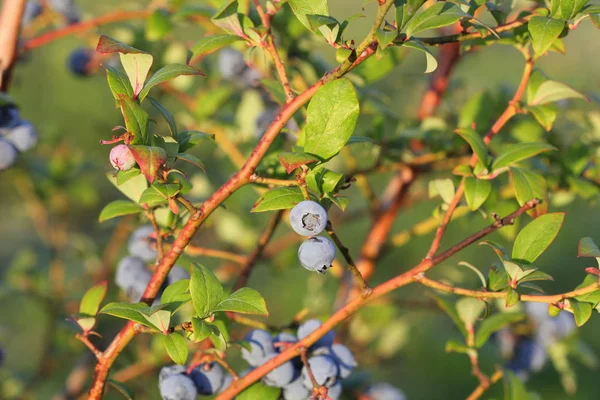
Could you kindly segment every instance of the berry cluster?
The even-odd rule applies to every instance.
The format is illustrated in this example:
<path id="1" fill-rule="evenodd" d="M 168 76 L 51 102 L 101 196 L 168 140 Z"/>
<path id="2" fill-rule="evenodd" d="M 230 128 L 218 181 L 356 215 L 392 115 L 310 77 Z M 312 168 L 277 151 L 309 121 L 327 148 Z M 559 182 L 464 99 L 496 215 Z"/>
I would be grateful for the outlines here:
<path id="1" fill-rule="evenodd" d="M 555 317 L 551 317 L 548 313 L 548 306 L 544 303 L 527 303 L 524 310 L 528 316 L 528 326 L 532 331 L 528 334 L 525 328 L 518 334 L 509 327 L 498 332 L 496 338 L 502 354 L 508 361 L 506 367 L 523 379 L 527 379 L 530 372 L 538 372 L 547 364 L 550 348 L 555 344 L 571 335 L 577 328 L 572 314 L 565 312 L 561 312 Z"/>
<path id="2" fill-rule="evenodd" d="M 310 271 L 316 271 L 319 273 L 323 273 L 331 266 L 336 254 L 335 244 L 325 237 L 316 236 L 326 228 L 328 221 L 327 211 L 320 205 L 313 201 L 307 200 L 299 203 L 291 210 L 290 217 L 290 223 L 295 232 L 303 236 L 309 236 L 309 238 L 300 245 L 298 252 L 298 257 L 303 267 Z"/>
<path id="3" fill-rule="evenodd" d="M 217 362 L 199 364 L 188 371 L 183 365 L 175 365 L 163 367 L 159 374 L 159 389 L 163 400 L 194 400 L 198 395 L 203 396 L 209 396 L 217 394 L 228 388 L 233 379 Z"/>
<path id="4" fill-rule="evenodd" d="M 334 333 L 330 331 L 320 339 L 309 349 L 308 360 L 308 365 L 317 384 L 328 388 L 328 396 L 334 400 L 340 398 L 342 390 L 341 380 L 349 376 L 353 369 L 357 364 L 351 351 L 345 346 L 341 344 L 334 344 Z M 268 332 L 261 330 L 253 330 L 244 338 L 249 347 L 242 349 L 242 356 L 251 367 L 257 367 L 273 358 L 286 347 L 304 338 L 321 326 L 321 322 L 312 318 L 298 327 L 297 336 L 283 331 L 274 337 Z M 313 385 L 308 369 L 303 364 L 299 356 L 284 363 L 271 371 L 263 377 L 263 383 L 270 386 L 283 388 L 282 394 L 283 400 L 305 400 L 310 398 Z"/>
<path id="5" fill-rule="evenodd" d="M 147 263 L 155 261 L 157 254 L 153 237 L 155 231 L 151 225 L 144 225 L 133 232 L 128 243 L 128 250 L 130 255 L 123 258 L 118 264 L 115 277 L 115 282 L 121 289 L 125 291 L 128 297 L 131 302 L 139 302 L 151 278 L 152 274 L 147 267 Z M 175 265 L 169 273 L 163 287 L 183 279 L 189 279 L 189 272 L 180 266 Z"/>
<path id="6" fill-rule="evenodd" d="M 22 119 L 18 109 L 13 106 L 0 107 L 0 171 L 9 168 L 17 159 L 18 153 L 30 150 L 37 142 L 38 138 L 36 130 L 31 123 Z"/>

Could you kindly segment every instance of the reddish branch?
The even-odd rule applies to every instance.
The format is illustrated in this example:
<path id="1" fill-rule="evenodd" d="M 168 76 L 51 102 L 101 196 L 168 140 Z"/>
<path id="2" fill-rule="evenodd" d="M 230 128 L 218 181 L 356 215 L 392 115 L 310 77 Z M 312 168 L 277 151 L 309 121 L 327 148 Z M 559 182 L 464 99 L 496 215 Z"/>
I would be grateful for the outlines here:
<path id="1" fill-rule="evenodd" d="M 86 31 L 101 25 L 121 21 L 136 19 L 143 19 L 148 17 L 152 12 L 152 10 L 142 10 L 138 11 L 119 11 L 71 25 L 55 30 L 51 31 L 29 40 L 25 44 L 23 49 L 26 51 L 45 45 L 51 42 L 70 35 Z"/>
<path id="2" fill-rule="evenodd" d="M 7 91 L 9 80 L 9 72 L 15 60 L 21 22 L 26 0 L 4 0 L 0 16 L 0 91 L 3 92 Z"/>

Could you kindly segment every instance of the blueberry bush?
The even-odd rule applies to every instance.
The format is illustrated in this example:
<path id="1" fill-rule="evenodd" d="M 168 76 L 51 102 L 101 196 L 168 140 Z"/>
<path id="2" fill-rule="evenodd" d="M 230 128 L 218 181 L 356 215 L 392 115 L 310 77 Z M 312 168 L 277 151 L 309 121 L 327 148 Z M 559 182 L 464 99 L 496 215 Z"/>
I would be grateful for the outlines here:
<path id="1" fill-rule="evenodd" d="M 565 48 L 595 41 L 594 27 L 600 27 L 600 6 L 584 0 L 517 2 L 465 0 L 235 0 L 111 2 L 101 6 L 65 0 L 3 0 L 0 16 L 0 178 L 19 195 L 43 250 L 38 254 L 19 247 L 4 267 L 1 297 L 27 296 L 43 305 L 44 312 L 16 328 L 10 309 L 0 323 L 0 398 L 135 398 L 189 400 L 197 398 L 283 400 L 327 399 L 392 400 L 502 397 L 513 400 L 597 396 L 593 374 L 598 362 L 584 334 L 600 305 L 600 251 L 594 218 L 600 188 L 598 85 L 581 65 L 579 90 L 551 76 L 544 59 L 570 58 Z M 22 118 L 41 104 L 18 93 L 30 84 L 26 70 L 38 52 L 71 39 L 61 64 L 77 82 L 100 82 L 93 92 L 69 93 L 70 111 L 62 116 L 77 133 L 43 137 L 51 127 Z M 43 354 L 36 370 L 16 372 L 17 342 L 31 327 L 44 342 Z M 571 213 L 588 222 L 561 231 Z M 69 122 L 78 119 L 102 120 L 84 130 Z M 83 147 L 102 153 L 103 168 Z M 9 214 L 3 234 L 12 228 Z"/>

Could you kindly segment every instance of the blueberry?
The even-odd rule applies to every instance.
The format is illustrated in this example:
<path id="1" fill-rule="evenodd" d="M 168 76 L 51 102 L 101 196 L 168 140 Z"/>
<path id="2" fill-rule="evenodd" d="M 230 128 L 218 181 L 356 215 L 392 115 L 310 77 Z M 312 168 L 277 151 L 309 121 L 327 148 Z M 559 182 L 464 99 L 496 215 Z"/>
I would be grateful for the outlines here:
<path id="1" fill-rule="evenodd" d="M 561 312 L 557 317 L 550 317 L 537 325 L 536 330 L 536 339 L 543 347 L 547 347 L 568 336 L 577 328 L 572 314 L 565 312 Z"/>
<path id="2" fill-rule="evenodd" d="M 16 161 L 17 157 L 17 151 L 13 145 L 7 141 L 0 139 L 0 171 L 9 168 Z"/>
<path id="3" fill-rule="evenodd" d="M 28 25 L 40 15 L 41 15 L 43 10 L 42 5 L 38 1 L 34 0 L 29 0 L 26 4 L 24 10 L 22 18 L 22 25 Z"/>
<path id="4" fill-rule="evenodd" d="M 548 313 L 548 305 L 545 303 L 539 303 L 531 302 L 525 304 L 525 312 L 534 323 L 538 324 L 542 322 L 551 318 Z"/>
<path id="5" fill-rule="evenodd" d="M 172 284 L 181 280 L 188 279 L 190 278 L 190 273 L 184 268 L 178 265 L 174 265 L 176 266 L 173 266 L 168 275 L 168 284 Z"/>
<path id="6" fill-rule="evenodd" d="M 338 400 L 340 397 L 342 393 L 342 386 L 340 382 L 338 382 L 328 389 L 328 397 L 332 400 Z"/>
<path id="7" fill-rule="evenodd" d="M 81 18 L 80 12 L 73 0 L 48 0 L 49 6 L 56 12 L 64 16 L 68 24 L 73 24 L 79 22 Z"/>
<path id="8" fill-rule="evenodd" d="M 254 134 L 257 139 L 259 139 L 263 136 L 267 129 L 270 125 L 279 112 L 279 108 L 272 108 L 268 108 L 259 115 L 255 122 L 255 130 Z"/>
<path id="9" fill-rule="evenodd" d="M 339 372 L 338 367 L 335 361 L 332 357 L 325 355 L 318 355 L 309 358 L 308 363 L 316 381 L 321 386 L 331 387 L 336 383 Z M 302 370 L 302 377 L 304 385 L 308 388 L 312 387 L 311 380 L 305 365 Z"/>
<path id="10" fill-rule="evenodd" d="M 6 107 L 0 107 L 0 133 L 5 134 L 9 132 L 9 130 L 17 126 L 22 123 L 22 119 L 21 119 L 19 111 L 16 107 L 10 106 Z"/>
<path id="11" fill-rule="evenodd" d="M 305 387 L 302 381 L 302 377 L 300 376 L 294 380 L 290 383 L 284 386 L 282 394 L 284 400 L 305 400 L 309 398 L 311 393 L 311 390 Z"/>
<path id="12" fill-rule="evenodd" d="M 166 366 L 162 368 L 161 369 L 159 373 L 159 385 L 167 378 L 173 375 L 180 374 L 185 374 L 186 372 L 186 368 L 182 365 L 175 364 L 175 365 Z"/>
<path id="13" fill-rule="evenodd" d="M 193 380 L 189 376 L 182 374 L 174 374 L 164 379 L 159 385 L 160 393 L 163 400 L 195 400 L 198 394 Z"/>
<path id="14" fill-rule="evenodd" d="M 377 383 L 370 386 L 365 393 L 371 400 L 406 400 L 406 397 L 402 391 L 389 383 L 381 382 L 382 383 Z"/>
<path id="15" fill-rule="evenodd" d="M 247 341 L 251 349 L 242 348 L 241 352 L 242 354 L 242 358 L 247 361 L 249 365 L 255 367 L 263 363 L 266 356 L 276 353 L 273 344 L 273 339 L 269 332 L 257 329 L 250 332 L 245 336 L 244 340 Z"/>
<path id="16" fill-rule="evenodd" d="M 93 51 L 89 49 L 85 48 L 80 48 L 75 50 L 69 55 L 68 62 L 68 66 L 71 72 L 76 75 L 81 76 L 87 76 L 90 74 L 90 70 L 89 65 L 93 58 Z"/>
<path id="17" fill-rule="evenodd" d="M 157 253 L 153 245 L 154 241 L 150 236 L 155 232 L 152 225 L 145 225 L 133 231 L 128 243 L 128 250 L 130 254 L 138 257 L 147 262 L 153 261 L 156 259 Z"/>
<path id="18" fill-rule="evenodd" d="M 302 243 L 298 251 L 298 257 L 302 266 L 309 271 L 316 271 L 322 274 L 330 267 L 335 258 L 336 250 L 335 245 L 329 239 L 322 237 L 311 237 Z"/>
<path id="19" fill-rule="evenodd" d="M 263 76 L 261 72 L 254 68 L 247 67 L 242 74 L 242 85 L 247 88 L 250 87 L 258 87 Z"/>
<path id="20" fill-rule="evenodd" d="M 290 361 L 287 361 L 272 370 L 263 377 L 263 383 L 269 386 L 278 387 L 283 387 L 290 383 L 294 378 L 296 374 L 295 369 L 293 365 Z M 278 355 L 273 353 L 268 355 L 264 358 L 264 362 L 265 362 L 277 356 Z"/>
<path id="21" fill-rule="evenodd" d="M 139 302 L 141 299 L 144 291 L 151 278 L 151 274 L 147 269 L 144 261 L 137 257 L 129 256 L 122 259 L 118 264 L 115 277 L 115 282 L 121 289 L 125 290 L 130 301 L 135 302 Z"/>
<path id="22" fill-rule="evenodd" d="M 27 151 L 34 147 L 38 140 L 37 133 L 35 129 L 31 123 L 27 122 L 23 122 L 22 124 L 18 125 L 10 130 L 3 138 L 13 144 L 16 149 L 21 152 Z"/>
<path id="23" fill-rule="evenodd" d="M 358 365 L 352 353 L 349 348 L 341 344 L 333 344 L 330 349 L 330 356 L 337 362 L 339 369 L 339 376 L 343 379 L 347 378 L 355 367 Z"/>
<path id="24" fill-rule="evenodd" d="M 135 166 L 136 162 L 131 152 L 127 146 L 123 144 L 119 144 L 111 149 L 109 157 L 110 161 L 114 169 L 126 171 L 129 170 Z"/>
<path id="25" fill-rule="evenodd" d="M 212 395 L 217 393 L 223 385 L 224 379 L 224 370 L 218 363 L 214 363 L 200 365 L 193 369 L 190 375 L 195 385 L 199 395 Z"/>
<path id="26" fill-rule="evenodd" d="M 225 374 L 222 385 L 218 392 L 218 393 L 222 393 L 224 391 L 230 386 L 233 381 L 233 378 L 231 374 Z"/>
<path id="27" fill-rule="evenodd" d="M 328 220 L 327 212 L 321 205 L 313 201 L 305 200 L 293 207 L 290 213 L 290 220 L 292 228 L 299 234 L 303 236 L 316 236 L 324 230 L 327 224 Z"/>
<path id="28" fill-rule="evenodd" d="M 547 354 L 545 350 L 541 345 L 531 338 L 521 338 L 517 343 L 513 353 L 513 357 L 507 364 L 507 368 L 518 374 L 525 373 L 530 370 L 535 371 L 539 371 L 544 365 L 547 358 Z"/>
<path id="29" fill-rule="evenodd" d="M 295 335 L 289 333 L 283 332 L 282 332 L 278 334 L 273 338 L 273 344 L 275 348 L 275 350 L 279 353 L 283 351 L 283 349 L 284 348 L 275 346 L 276 343 L 295 343 L 299 340 L 298 339 Z"/>
<path id="30" fill-rule="evenodd" d="M 301 324 L 298 329 L 297 334 L 299 339 L 303 339 L 313 332 L 322 325 L 321 321 L 314 319 L 310 319 Z M 314 344 L 312 348 L 326 347 L 330 347 L 333 343 L 335 337 L 335 333 L 333 331 L 329 331 Z"/>
<path id="31" fill-rule="evenodd" d="M 226 48 L 221 50 L 219 54 L 219 68 L 223 79 L 228 80 L 233 80 L 240 77 L 240 76 L 244 71 L 247 67 L 245 63 L 244 58 L 242 53 L 236 50 L 230 48 Z"/>

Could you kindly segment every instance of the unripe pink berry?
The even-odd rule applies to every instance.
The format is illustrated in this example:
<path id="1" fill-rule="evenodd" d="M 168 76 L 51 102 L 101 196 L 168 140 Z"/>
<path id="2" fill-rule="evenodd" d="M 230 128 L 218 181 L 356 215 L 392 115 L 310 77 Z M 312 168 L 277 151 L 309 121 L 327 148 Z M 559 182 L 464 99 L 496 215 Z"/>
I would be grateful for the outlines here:
<path id="1" fill-rule="evenodd" d="M 115 169 L 125 171 L 131 169 L 136 163 L 136 162 L 131 152 L 127 146 L 123 144 L 121 144 L 112 148 L 110 152 L 110 161 L 112 165 Z"/>

